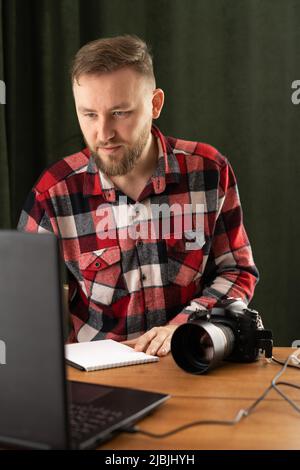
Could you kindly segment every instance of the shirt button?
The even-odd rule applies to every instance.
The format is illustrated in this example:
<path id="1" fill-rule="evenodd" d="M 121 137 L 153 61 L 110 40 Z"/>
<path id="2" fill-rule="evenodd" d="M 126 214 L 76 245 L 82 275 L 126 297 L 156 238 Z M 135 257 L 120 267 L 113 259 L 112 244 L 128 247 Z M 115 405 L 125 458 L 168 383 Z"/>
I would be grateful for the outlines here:
<path id="1" fill-rule="evenodd" d="M 136 245 L 136 246 L 140 247 L 143 246 L 143 242 L 141 239 L 137 240 Z"/>
<path id="2" fill-rule="evenodd" d="M 146 280 L 147 278 L 148 277 L 144 274 L 142 274 L 142 280 Z"/>
<path id="3" fill-rule="evenodd" d="M 101 263 L 97 262 L 95 263 L 95 267 L 100 267 L 101 265 Z"/>

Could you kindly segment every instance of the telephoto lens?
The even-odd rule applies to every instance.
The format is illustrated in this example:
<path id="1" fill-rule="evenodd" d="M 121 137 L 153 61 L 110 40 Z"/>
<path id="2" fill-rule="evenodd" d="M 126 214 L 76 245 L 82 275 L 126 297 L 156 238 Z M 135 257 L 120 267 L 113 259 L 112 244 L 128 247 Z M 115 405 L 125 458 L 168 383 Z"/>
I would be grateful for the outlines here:
<path id="1" fill-rule="evenodd" d="M 192 321 L 178 327 L 173 334 L 171 341 L 171 352 L 174 359 L 178 366 L 187 372 L 195 374 L 202 374 L 217 366 L 230 355 L 234 347 L 235 338 L 232 329 L 228 326 L 220 324 L 216 325 L 206 321 Z"/>

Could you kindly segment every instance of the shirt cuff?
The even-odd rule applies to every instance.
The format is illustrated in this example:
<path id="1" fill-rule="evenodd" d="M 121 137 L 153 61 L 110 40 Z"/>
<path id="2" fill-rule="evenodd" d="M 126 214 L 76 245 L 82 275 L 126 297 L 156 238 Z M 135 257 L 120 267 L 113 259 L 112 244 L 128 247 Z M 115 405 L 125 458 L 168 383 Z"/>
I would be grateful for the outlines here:
<path id="1" fill-rule="evenodd" d="M 186 323 L 188 321 L 188 317 L 193 313 L 197 311 L 206 310 L 212 308 L 215 303 L 216 305 L 217 299 L 209 297 L 202 297 L 197 300 L 198 301 L 193 301 L 178 314 L 168 322 L 168 324 L 173 325 L 178 325 Z"/>

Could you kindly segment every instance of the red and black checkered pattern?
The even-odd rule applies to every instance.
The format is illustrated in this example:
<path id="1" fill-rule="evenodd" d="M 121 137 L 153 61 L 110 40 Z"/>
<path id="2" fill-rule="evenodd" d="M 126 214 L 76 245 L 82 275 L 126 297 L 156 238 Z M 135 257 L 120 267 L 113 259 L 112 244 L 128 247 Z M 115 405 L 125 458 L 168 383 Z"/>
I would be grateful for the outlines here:
<path id="1" fill-rule="evenodd" d="M 44 172 L 32 190 L 26 202 L 17 229 L 32 232 L 54 232 L 58 238 L 69 275 L 69 297 L 73 328 L 69 341 L 85 341 L 109 338 L 120 341 L 137 337 L 154 326 L 185 323 L 192 310 L 203 307 L 212 307 L 217 300 L 229 297 L 242 298 L 247 304 L 252 297 L 258 277 L 258 273 L 253 261 L 250 245 L 243 225 L 241 208 L 234 174 L 227 160 L 213 146 L 163 136 L 157 127 L 153 126 L 151 131 L 157 140 L 159 152 L 157 169 L 136 201 L 128 198 L 99 170 L 87 149 L 60 160 Z M 178 234 L 178 227 L 187 228 L 183 223 L 177 223 L 181 213 L 171 212 L 167 217 L 154 215 L 153 208 L 155 204 L 159 206 L 182 208 L 186 205 L 191 208 L 188 229 Z M 202 227 L 197 227 L 197 209 L 203 207 Z M 191 243 L 191 234 L 200 233 L 203 243 Z M 166 230 L 162 230 L 164 222 L 168 222 Z"/>

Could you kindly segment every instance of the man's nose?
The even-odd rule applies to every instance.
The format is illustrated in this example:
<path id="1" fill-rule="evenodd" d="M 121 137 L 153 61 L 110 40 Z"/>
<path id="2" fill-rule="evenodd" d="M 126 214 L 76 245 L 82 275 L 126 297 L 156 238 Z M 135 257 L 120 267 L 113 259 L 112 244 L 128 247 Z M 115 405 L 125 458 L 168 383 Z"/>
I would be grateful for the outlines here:
<path id="1" fill-rule="evenodd" d="M 105 145 L 105 143 L 111 140 L 115 136 L 115 132 L 111 121 L 107 119 L 99 119 L 97 129 L 97 141 L 100 143 Z"/>

